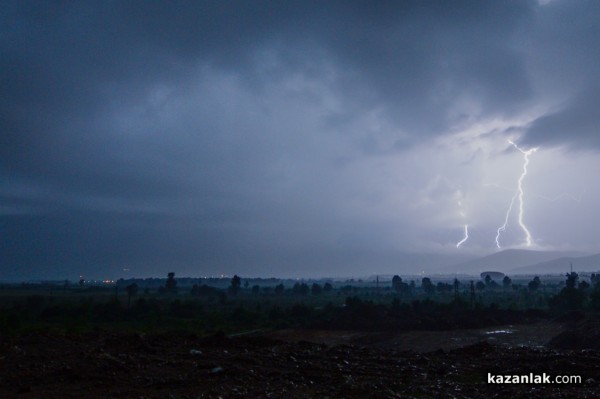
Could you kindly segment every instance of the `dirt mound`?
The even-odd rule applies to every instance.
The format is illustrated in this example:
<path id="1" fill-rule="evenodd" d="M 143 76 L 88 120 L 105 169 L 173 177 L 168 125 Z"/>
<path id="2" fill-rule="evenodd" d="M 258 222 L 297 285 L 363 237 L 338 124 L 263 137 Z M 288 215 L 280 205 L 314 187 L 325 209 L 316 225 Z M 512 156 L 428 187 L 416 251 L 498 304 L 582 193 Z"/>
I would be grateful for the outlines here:
<path id="1" fill-rule="evenodd" d="M 596 315 L 588 315 L 584 317 L 575 318 L 569 321 L 569 328 L 565 331 L 552 338 L 546 345 L 551 348 L 566 350 L 582 350 L 587 349 L 600 351 L 600 316 Z"/>

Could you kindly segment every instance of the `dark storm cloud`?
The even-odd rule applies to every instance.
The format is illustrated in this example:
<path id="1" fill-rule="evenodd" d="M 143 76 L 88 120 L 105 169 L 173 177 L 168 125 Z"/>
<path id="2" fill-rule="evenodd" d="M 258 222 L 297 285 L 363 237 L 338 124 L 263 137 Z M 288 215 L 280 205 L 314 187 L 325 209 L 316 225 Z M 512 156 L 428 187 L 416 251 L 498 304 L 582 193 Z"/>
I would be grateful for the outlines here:
<path id="1" fill-rule="evenodd" d="M 168 263 L 201 265 L 207 272 L 212 264 L 243 263 L 244 259 L 274 267 L 285 263 L 285 253 L 296 253 L 295 266 L 316 247 L 332 255 L 361 243 L 367 253 L 382 244 L 392 227 L 347 218 L 359 216 L 339 204 L 352 194 L 373 208 L 386 196 L 376 190 L 362 195 L 345 171 L 365 157 L 383 157 L 445 133 L 467 120 L 508 116 L 536 102 L 541 91 L 551 90 L 555 72 L 564 73 L 578 63 L 558 62 L 563 51 L 586 63 L 585 49 L 570 45 L 582 41 L 578 27 L 560 26 L 569 35 L 558 35 L 559 54 L 534 48 L 552 33 L 552 24 L 564 11 L 592 22 L 596 7 L 589 4 L 539 6 L 531 1 L 289 2 L 32 2 L 6 2 L 0 15 L 0 178 L 0 210 L 5 234 L 13 238 L 3 246 L 0 261 L 11 268 L 23 265 L 26 276 L 43 269 L 75 270 L 77 264 L 118 265 L 136 260 L 146 272 Z M 546 125 L 558 126 L 583 116 L 591 122 L 592 108 L 574 103 L 533 123 L 527 137 L 531 142 L 571 140 L 557 128 L 553 134 Z M 576 137 L 593 137 L 584 122 Z M 335 267 L 342 268 L 346 258 L 333 256 Z M 347 230 L 362 230 L 358 237 L 348 237 Z M 364 174 L 362 183 L 377 180 Z M 370 124 L 386 127 L 370 132 Z M 377 124 L 364 119 L 373 113 Z M 550 60 L 549 69 L 536 73 Z"/>
<path id="2" fill-rule="evenodd" d="M 600 3 L 592 1 L 571 2 L 567 1 L 554 1 L 537 10 L 534 20 L 537 29 L 533 30 L 527 44 L 532 77 L 538 82 L 540 92 L 555 101 L 551 109 L 531 124 L 524 139 L 530 145 L 541 145 L 568 146 L 572 148 L 600 149 L 600 142 L 595 131 L 599 121 L 598 113 L 593 109 L 600 96 L 600 26 L 597 22 L 600 15 Z"/>
<path id="3" fill-rule="evenodd" d="M 3 68 L 3 106 L 16 142 L 31 144 L 27 133 L 63 128 L 63 124 L 88 123 L 94 116 L 99 117 L 109 101 L 143 95 L 150 82 L 182 80 L 199 61 L 244 75 L 251 86 L 274 77 L 261 75 L 261 50 L 271 50 L 281 55 L 281 75 L 301 69 L 319 73 L 319 58 L 329 58 L 342 73 L 340 89 L 358 104 L 364 101 L 386 105 L 391 113 L 405 116 L 404 125 L 423 130 L 417 121 L 427 114 L 429 120 L 443 119 L 443 110 L 461 94 L 473 91 L 480 101 L 495 109 L 515 104 L 527 97 L 528 85 L 524 68 L 515 48 L 514 32 L 527 20 L 528 10 L 525 2 L 481 4 L 475 2 L 453 3 L 394 2 L 374 4 L 345 2 L 322 4 L 307 2 L 286 3 L 274 2 L 200 2 L 167 4 L 163 2 L 106 2 L 71 4 L 15 3 L 4 13 Z M 82 136 L 82 126 L 76 126 L 73 135 Z"/>
<path id="4" fill-rule="evenodd" d="M 600 115 L 597 110 L 600 102 L 600 88 L 591 88 L 579 94 L 568 102 L 562 109 L 536 119 L 528 129 L 525 138 L 525 142 L 531 145 L 566 145 L 575 149 L 593 149 L 598 150 L 600 146 L 600 136 L 599 132 L 600 122 Z"/>

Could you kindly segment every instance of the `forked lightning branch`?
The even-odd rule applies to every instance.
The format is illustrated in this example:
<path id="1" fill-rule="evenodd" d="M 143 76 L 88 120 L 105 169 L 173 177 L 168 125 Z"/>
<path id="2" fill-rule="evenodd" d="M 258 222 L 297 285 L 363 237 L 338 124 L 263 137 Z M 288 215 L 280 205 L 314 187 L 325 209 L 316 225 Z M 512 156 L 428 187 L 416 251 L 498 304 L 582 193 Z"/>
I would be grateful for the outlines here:
<path id="1" fill-rule="evenodd" d="M 505 231 L 508 225 L 508 220 L 513 208 L 515 200 L 518 199 L 519 206 L 518 211 L 518 223 L 525 235 L 525 243 L 527 247 L 531 246 L 533 242 L 531 234 L 524 222 L 524 195 L 523 182 L 527 174 L 527 168 L 529 164 L 529 157 L 532 153 L 536 152 L 538 148 L 532 148 L 526 151 L 517 146 L 513 141 L 509 140 L 508 142 L 523 154 L 524 163 L 522 172 L 517 182 L 517 189 L 511 200 L 505 216 L 504 224 L 498 228 L 496 238 L 496 244 L 498 248 L 501 248 L 500 241 L 499 242 L 501 233 Z"/>
<path id="2" fill-rule="evenodd" d="M 518 224 L 525 236 L 525 245 L 528 247 L 532 246 L 533 240 L 531 233 L 524 220 L 525 208 L 524 204 L 525 200 L 525 192 L 523 186 L 523 184 L 528 172 L 529 159 L 530 155 L 536 152 L 538 148 L 532 148 L 526 151 L 522 149 L 512 141 L 508 140 L 507 142 L 523 154 L 523 167 L 522 172 L 517 181 L 517 187 L 515 192 L 511 199 L 507 210 L 505 214 L 504 223 L 497 229 L 497 233 L 495 238 L 496 246 L 501 249 L 500 239 L 501 234 L 507 230 L 509 218 L 512 213 L 515 203 L 518 202 L 518 213 L 517 220 Z M 464 237 L 455 245 L 458 249 L 469 237 L 467 223 L 464 226 Z M 460 215 L 464 217 L 462 210 Z M 459 203 L 459 207 L 463 204 Z"/>

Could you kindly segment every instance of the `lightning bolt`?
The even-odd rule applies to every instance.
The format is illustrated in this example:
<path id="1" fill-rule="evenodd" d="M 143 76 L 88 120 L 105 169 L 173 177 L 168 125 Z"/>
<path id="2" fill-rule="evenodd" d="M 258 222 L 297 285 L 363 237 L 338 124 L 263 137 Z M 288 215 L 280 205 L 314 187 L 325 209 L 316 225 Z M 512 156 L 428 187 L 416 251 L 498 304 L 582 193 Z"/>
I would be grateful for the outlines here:
<path id="1" fill-rule="evenodd" d="M 469 238 L 468 231 L 468 226 L 466 223 L 464 226 L 464 238 L 456 244 L 456 248 L 458 248 Z M 463 204 L 461 200 L 457 200 L 457 204 L 459 208 L 459 214 L 463 219 L 466 218 L 466 214 L 463 210 Z M 462 195 L 461 190 L 457 191 L 456 195 L 460 196 Z"/>
<path id="2" fill-rule="evenodd" d="M 512 198 L 508 209 L 505 215 L 505 217 L 504 224 L 497 229 L 497 234 L 495 240 L 498 248 L 501 248 L 499 241 L 500 236 L 501 232 L 505 231 L 508 224 L 508 219 L 513 207 L 515 199 L 517 198 L 517 193 L 514 194 Z"/>
<path id="3" fill-rule="evenodd" d="M 456 244 L 456 248 L 458 248 L 469 238 L 468 231 L 468 225 L 465 225 L 464 228 L 464 238 Z"/>
<path id="4" fill-rule="evenodd" d="M 523 221 L 524 217 L 524 198 L 523 181 L 527 173 L 527 168 L 529 164 L 529 157 L 532 153 L 536 152 L 538 148 L 532 148 L 526 151 L 517 146 L 513 141 L 509 140 L 508 143 L 510 144 L 523 154 L 524 163 L 523 164 L 523 170 L 517 182 L 517 189 L 514 196 L 513 196 L 505 217 L 505 223 L 497 229 L 496 243 L 498 248 L 501 248 L 499 241 L 500 233 L 506 230 L 508 223 L 508 219 L 513 207 L 515 201 L 518 197 L 519 203 L 518 221 L 519 225 L 525 234 L 525 242 L 527 247 L 531 246 L 533 241 L 530 232 Z"/>
<path id="5" fill-rule="evenodd" d="M 536 152 L 538 148 L 532 148 L 527 151 L 525 151 L 520 148 L 513 142 L 509 140 L 509 143 L 512 145 L 524 155 L 523 171 L 518 181 L 518 190 L 517 188 L 519 203 L 519 211 L 518 222 L 524 232 L 526 236 L 526 245 L 531 247 L 532 243 L 532 238 L 530 233 L 523 221 L 524 209 L 524 203 L 523 199 L 524 195 L 523 186 L 523 181 L 527 173 L 527 167 L 529 163 L 529 155 Z"/>

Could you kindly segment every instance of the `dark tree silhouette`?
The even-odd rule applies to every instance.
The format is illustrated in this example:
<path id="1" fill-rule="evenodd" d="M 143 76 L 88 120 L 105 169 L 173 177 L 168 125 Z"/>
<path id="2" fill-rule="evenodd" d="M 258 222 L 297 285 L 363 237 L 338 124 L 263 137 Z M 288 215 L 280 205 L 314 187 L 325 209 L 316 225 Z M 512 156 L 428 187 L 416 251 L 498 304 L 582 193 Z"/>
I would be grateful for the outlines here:
<path id="1" fill-rule="evenodd" d="M 470 282 L 470 298 L 471 304 L 473 304 L 475 300 L 475 287 L 474 282 L 472 279 Z"/>
<path id="2" fill-rule="evenodd" d="M 393 290 L 399 293 L 401 291 L 402 287 L 402 280 L 400 276 L 396 275 L 394 275 L 392 279 L 392 286 Z"/>
<path id="3" fill-rule="evenodd" d="M 175 279 L 175 274 L 174 272 L 170 272 L 169 271 L 167 280 L 165 284 L 165 291 L 168 293 L 176 293 L 177 291 L 177 282 Z"/>
<path id="4" fill-rule="evenodd" d="M 484 281 L 487 287 L 488 286 L 489 286 L 492 280 L 491 276 L 489 274 L 485 276 Z"/>
<path id="5" fill-rule="evenodd" d="M 452 289 L 452 285 L 447 283 L 439 282 L 438 282 L 436 286 L 436 290 L 441 293 L 448 292 L 450 292 Z"/>
<path id="6" fill-rule="evenodd" d="M 509 289 L 512 284 L 512 280 L 507 276 L 505 276 L 502 281 L 503 286 L 505 289 Z"/>
<path id="7" fill-rule="evenodd" d="M 597 311 L 600 310 L 600 284 L 596 283 L 590 295 L 591 307 L 592 309 Z M 600 274 L 597 275 L 600 276 Z"/>
<path id="8" fill-rule="evenodd" d="M 306 283 L 302 283 L 300 286 L 300 294 L 303 295 L 308 295 L 309 291 L 310 291 L 309 287 Z"/>
<path id="9" fill-rule="evenodd" d="M 311 287 L 311 291 L 312 295 L 320 295 L 322 292 L 322 288 L 319 284 L 315 283 L 313 283 Z"/>
<path id="10" fill-rule="evenodd" d="M 284 285 L 281 283 L 275 287 L 275 294 L 278 295 L 282 295 L 284 292 Z"/>
<path id="11" fill-rule="evenodd" d="M 241 279 L 239 276 L 235 275 L 234 275 L 231 281 L 230 287 L 229 288 L 229 292 L 234 295 L 237 295 L 240 289 L 241 283 Z"/>
<path id="12" fill-rule="evenodd" d="M 136 295 L 138 292 L 138 288 L 139 290 L 137 283 L 133 283 L 131 284 L 130 284 L 125 287 L 128 297 L 128 308 L 130 307 L 131 299 L 131 297 Z"/>
<path id="13" fill-rule="evenodd" d="M 566 273 L 566 287 L 569 288 L 575 288 L 576 285 L 578 280 L 578 275 L 576 272 Z"/>
<path id="14" fill-rule="evenodd" d="M 458 279 L 456 278 L 455 277 L 453 284 L 454 292 L 454 296 L 455 300 L 458 300 L 459 296 L 459 289 L 460 283 Z"/>
<path id="15" fill-rule="evenodd" d="M 258 285 L 254 285 L 252 288 L 252 294 L 257 295 L 260 293 L 260 286 Z"/>
<path id="16" fill-rule="evenodd" d="M 541 281 L 539 277 L 537 276 L 535 276 L 532 281 L 529 282 L 528 285 L 529 290 L 532 292 L 536 291 L 540 286 L 541 285 Z"/>
<path id="17" fill-rule="evenodd" d="M 424 292 L 429 295 L 433 294 L 435 291 L 435 287 L 430 278 L 426 277 L 425 276 L 422 280 L 422 282 L 421 286 Z"/>
<path id="18" fill-rule="evenodd" d="M 324 285 L 323 290 L 328 293 L 329 291 L 330 293 L 333 289 L 333 287 L 331 283 L 327 282 Z"/>
<path id="19" fill-rule="evenodd" d="M 562 311 L 578 310 L 583 308 L 584 303 L 586 300 L 586 295 L 585 290 L 581 289 L 575 288 L 578 277 L 576 272 L 566 273 L 566 283 L 565 288 L 562 289 L 559 294 L 553 297 L 549 301 L 549 305 L 553 310 Z M 594 297 L 592 294 L 592 308 L 594 305 Z"/>
<path id="20" fill-rule="evenodd" d="M 306 283 L 302 283 L 296 282 L 293 287 L 292 290 L 293 293 L 299 295 L 306 295 L 308 294 L 310 290 L 307 284 Z"/>

